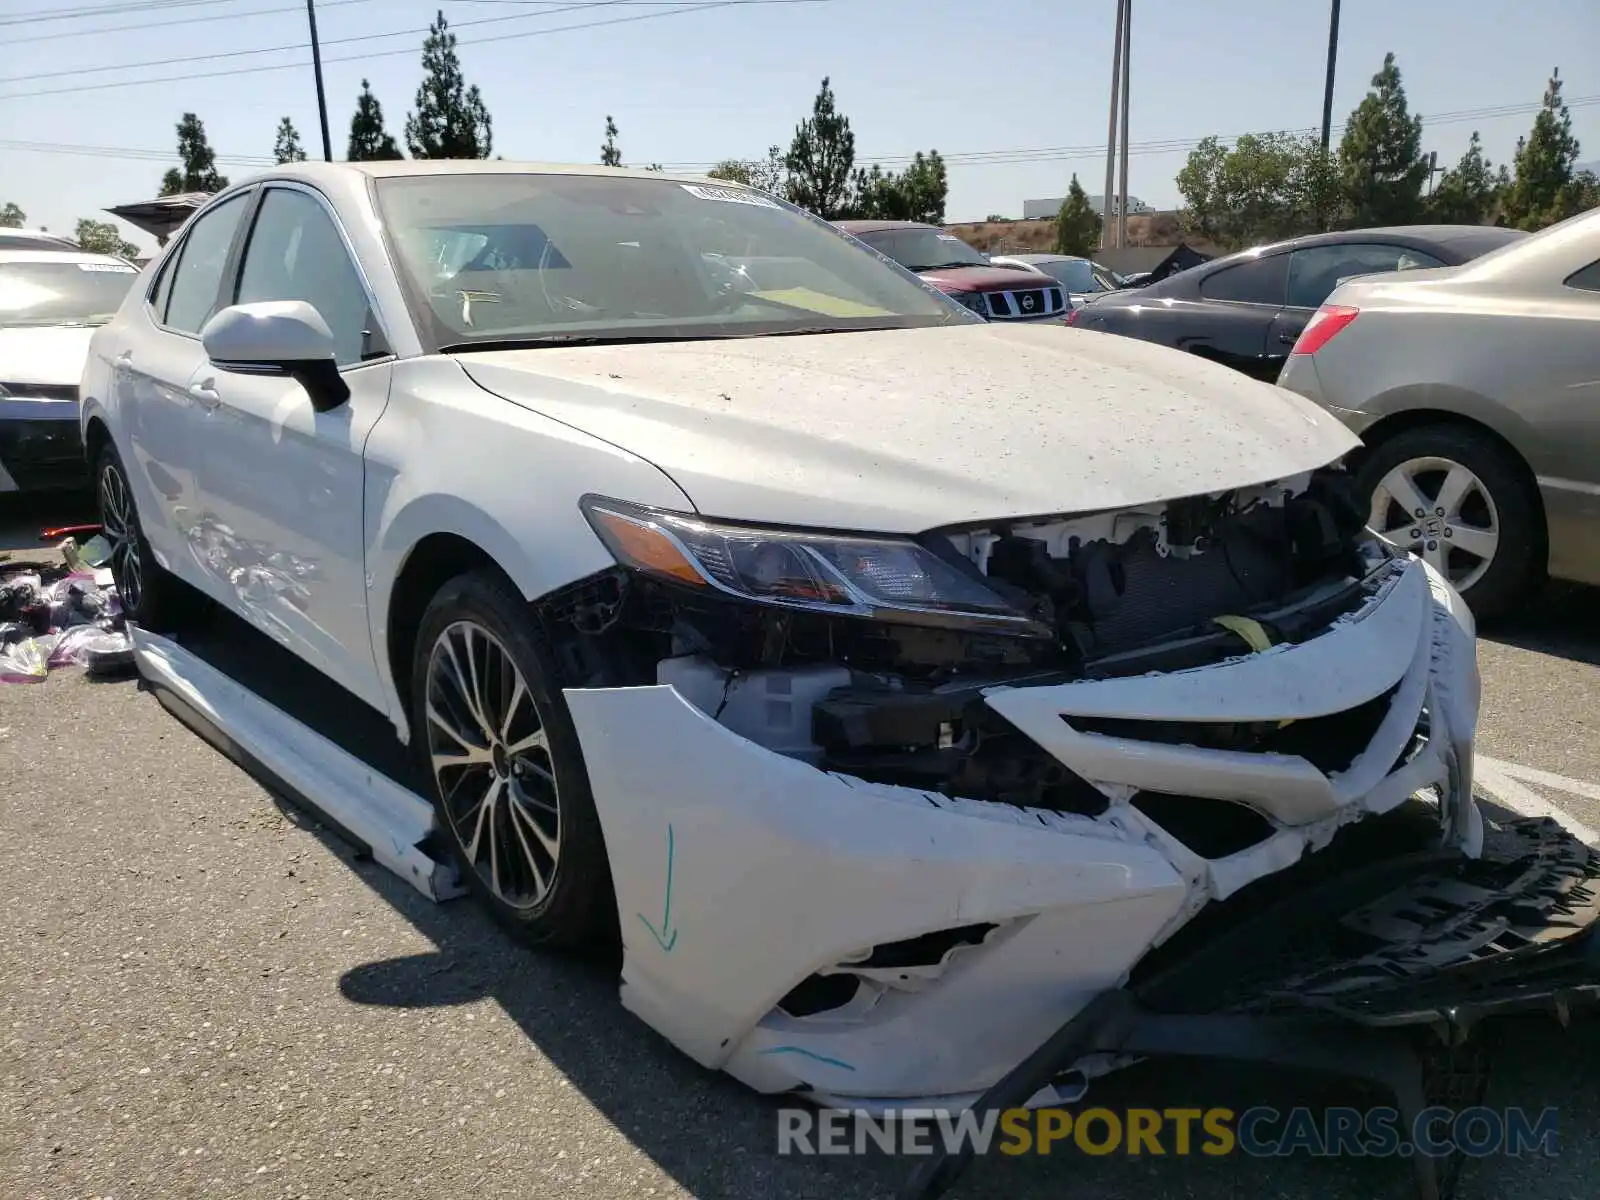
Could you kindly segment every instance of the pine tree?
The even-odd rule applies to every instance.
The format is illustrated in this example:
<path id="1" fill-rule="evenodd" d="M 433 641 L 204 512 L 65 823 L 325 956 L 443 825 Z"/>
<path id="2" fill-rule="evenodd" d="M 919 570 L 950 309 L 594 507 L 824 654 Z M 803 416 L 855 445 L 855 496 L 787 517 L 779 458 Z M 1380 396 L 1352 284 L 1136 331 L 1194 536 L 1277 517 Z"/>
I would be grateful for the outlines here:
<path id="1" fill-rule="evenodd" d="M 605 119 L 604 140 L 601 150 L 600 164 L 615 167 L 622 165 L 622 158 L 617 141 L 618 129 L 612 117 L 608 114 Z"/>
<path id="2" fill-rule="evenodd" d="M 277 130 L 274 151 L 276 164 L 305 161 L 307 156 L 301 144 L 298 132 L 291 119 L 286 116 L 281 120 Z"/>
<path id="3" fill-rule="evenodd" d="M 1084 257 L 1096 246 L 1101 230 L 1102 218 L 1090 205 L 1087 196 L 1075 173 L 1069 185 L 1068 193 L 1059 209 L 1056 229 L 1055 248 L 1058 253 Z"/>
<path id="4" fill-rule="evenodd" d="M 825 77 L 814 101 L 812 116 L 798 125 L 786 160 L 788 200 L 826 220 L 837 218 L 851 199 L 852 168 L 854 164 L 854 137 L 847 119 L 837 112 L 829 78 Z"/>
<path id="5" fill-rule="evenodd" d="M 351 122 L 346 156 L 348 161 L 378 161 L 403 159 L 402 154 L 393 136 L 386 131 L 381 104 L 372 92 L 368 79 L 362 79 L 362 87 Z"/>
<path id="6" fill-rule="evenodd" d="M 1414 223 L 1423 213 L 1422 185 L 1428 174 L 1428 165 L 1421 152 L 1422 118 L 1410 116 L 1399 69 L 1393 52 L 1386 54 L 1382 69 L 1372 78 L 1370 91 L 1350 116 L 1338 152 L 1340 172 L 1352 222 L 1356 227 Z"/>
<path id="7" fill-rule="evenodd" d="M 178 140 L 178 153 L 183 165 L 181 169 L 169 169 L 164 175 L 160 195 L 164 196 L 193 192 L 215 193 L 228 186 L 228 179 L 215 170 L 215 155 L 207 140 L 203 124 L 195 113 L 184 113 L 176 128 Z"/>
<path id="8" fill-rule="evenodd" d="M 492 150 L 492 122 L 476 85 L 466 86 L 456 50 L 457 37 L 448 31 L 448 24 L 440 10 L 424 43 L 422 58 L 424 79 L 416 94 L 414 111 L 407 117 L 405 132 L 407 145 L 414 159 L 488 159 Z"/>
<path id="9" fill-rule="evenodd" d="M 1467 149 L 1454 167 L 1445 171 L 1429 200 L 1429 210 L 1433 219 L 1448 224 L 1485 224 L 1492 217 L 1501 199 L 1501 178 L 1483 153 L 1479 132 L 1473 130 Z"/>
<path id="10" fill-rule="evenodd" d="M 1575 178 L 1574 169 L 1581 148 L 1571 132 L 1571 116 L 1561 96 L 1561 82 L 1558 68 L 1549 79 L 1542 106 L 1529 135 L 1519 141 L 1514 160 L 1511 185 L 1503 203 L 1506 223 L 1517 229 L 1537 230 L 1582 210 L 1586 183 Z"/>

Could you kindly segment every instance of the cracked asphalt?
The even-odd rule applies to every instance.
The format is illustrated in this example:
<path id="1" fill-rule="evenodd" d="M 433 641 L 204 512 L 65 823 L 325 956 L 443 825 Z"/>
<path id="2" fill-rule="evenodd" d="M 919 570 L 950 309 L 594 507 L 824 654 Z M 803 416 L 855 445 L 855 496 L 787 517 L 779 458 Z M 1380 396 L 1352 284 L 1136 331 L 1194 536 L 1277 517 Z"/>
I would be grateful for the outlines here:
<path id="1" fill-rule="evenodd" d="M 549 1194 L 581 1200 L 648 1197 L 852 1200 L 891 1196 L 911 1164 L 882 1157 L 787 1159 L 776 1154 L 776 1105 L 693 1065 L 621 1008 L 604 966 L 532 954 L 509 943 L 466 900 L 435 906 L 270 793 L 128 681 L 97 683 L 70 669 L 38 685 L 0 688 L 0 1196 L 27 1200 L 98 1197 L 517 1198 Z M 1513 625 L 1482 632 L 1485 697 L 1481 753 L 1600 784 L 1600 596 L 1570 589 L 1539 603 Z M 1412 1195 L 1409 1169 L 1402 1160 L 1093 1158 L 1058 1153 L 1051 1157 L 977 1162 L 951 1195 L 976 1200 L 1042 1200 L 1069 1192 L 1086 1200 L 1307 1196 L 1369 1200 Z M 1537 1200 L 1591 1197 L 1600 1160 L 1600 1027 L 1547 1022 L 1497 1028 L 1491 1104 L 1560 1108 L 1560 1153 L 1552 1159 L 1491 1159 L 1467 1165 L 1461 1200 L 1512 1195 Z M 1112 1106 L 1383 1102 L 1328 1081 L 1193 1065 L 1144 1065 L 1105 1082 L 1093 1099 Z M 1600 805 L 1542 786 L 1539 792 L 1600 828 Z M 14 549 L 29 550 L 36 516 L 11 514 Z"/>

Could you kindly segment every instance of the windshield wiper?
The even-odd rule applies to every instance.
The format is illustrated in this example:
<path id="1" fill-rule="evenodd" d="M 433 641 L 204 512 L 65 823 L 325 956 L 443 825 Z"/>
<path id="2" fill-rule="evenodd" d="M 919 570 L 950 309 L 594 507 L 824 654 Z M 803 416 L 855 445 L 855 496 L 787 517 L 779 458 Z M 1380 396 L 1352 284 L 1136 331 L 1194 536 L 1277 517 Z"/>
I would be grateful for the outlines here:
<path id="1" fill-rule="evenodd" d="M 981 267 L 989 265 L 983 262 L 961 261 L 955 261 L 938 264 L 913 268 L 914 271 L 940 270 L 967 267 Z"/>
<path id="2" fill-rule="evenodd" d="M 601 335 L 563 334 L 559 335 L 535 335 L 459 342 L 441 345 L 437 352 L 445 354 L 478 351 L 493 351 L 545 347 L 650 344 L 718 339 L 730 336 L 725 334 L 623 335 Z"/>

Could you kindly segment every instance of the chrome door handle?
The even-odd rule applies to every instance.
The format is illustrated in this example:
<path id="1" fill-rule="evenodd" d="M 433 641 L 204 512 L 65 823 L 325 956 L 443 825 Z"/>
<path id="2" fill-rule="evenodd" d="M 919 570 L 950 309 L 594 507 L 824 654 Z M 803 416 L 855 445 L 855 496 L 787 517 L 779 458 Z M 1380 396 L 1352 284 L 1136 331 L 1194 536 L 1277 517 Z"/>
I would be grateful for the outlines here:
<path id="1" fill-rule="evenodd" d="M 206 410 L 212 410 L 218 407 L 221 402 L 220 394 L 213 388 L 204 384 L 194 384 L 189 387 L 188 391 L 190 396 L 200 403 Z"/>

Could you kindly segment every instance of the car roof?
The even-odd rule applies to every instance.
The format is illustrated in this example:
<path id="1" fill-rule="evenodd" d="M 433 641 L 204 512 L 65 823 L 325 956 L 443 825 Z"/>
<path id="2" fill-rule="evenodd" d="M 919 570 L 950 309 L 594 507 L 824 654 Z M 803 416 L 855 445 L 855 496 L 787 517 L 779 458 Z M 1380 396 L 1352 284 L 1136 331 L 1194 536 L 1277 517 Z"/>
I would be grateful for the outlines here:
<path id="1" fill-rule="evenodd" d="M 1009 253 L 996 256 L 1034 264 L 1064 261 L 1093 261 L 1080 256 L 1050 253 Z"/>
<path id="2" fill-rule="evenodd" d="M 313 184 L 358 175 L 374 178 L 388 178 L 445 175 L 491 175 L 516 174 L 586 176 L 655 179 L 694 183 L 709 183 L 719 187 L 753 190 L 741 183 L 709 178 L 703 173 L 683 173 L 597 165 L 467 159 L 447 159 L 427 160 L 403 159 L 393 160 L 328 163 L 309 161 L 281 165 L 239 183 L 251 184 L 274 179 L 299 179 Z"/>
<path id="3" fill-rule="evenodd" d="M 925 223 L 900 220 L 843 220 L 833 223 L 839 228 L 852 234 L 893 230 L 927 229 L 938 228 Z"/>
<path id="4" fill-rule="evenodd" d="M 1463 224 L 1419 224 L 1411 225 L 1367 227 L 1311 234 L 1259 245 L 1241 253 L 1264 253 L 1283 249 L 1358 242 L 1379 238 L 1422 245 L 1455 245 L 1465 242 L 1488 241 L 1498 245 L 1526 236 L 1523 232 L 1494 226 Z"/>
<path id="5" fill-rule="evenodd" d="M 133 267 L 125 260 L 114 256 L 64 249 L 54 250 L 0 250 L 0 264 L 31 263 L 50 263 L 113 264 L 123 267 Z"/>

